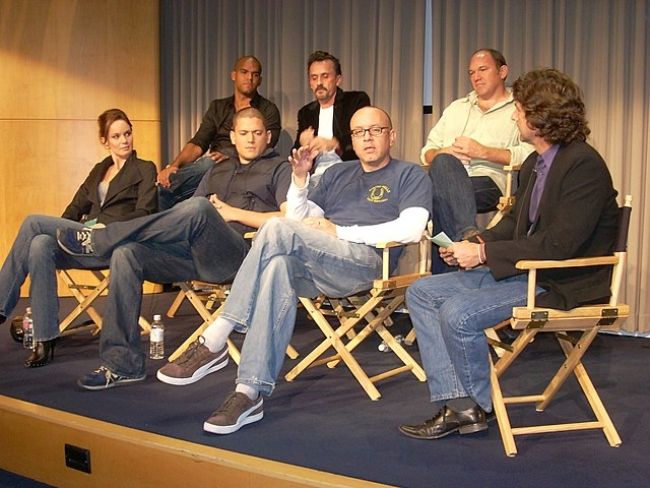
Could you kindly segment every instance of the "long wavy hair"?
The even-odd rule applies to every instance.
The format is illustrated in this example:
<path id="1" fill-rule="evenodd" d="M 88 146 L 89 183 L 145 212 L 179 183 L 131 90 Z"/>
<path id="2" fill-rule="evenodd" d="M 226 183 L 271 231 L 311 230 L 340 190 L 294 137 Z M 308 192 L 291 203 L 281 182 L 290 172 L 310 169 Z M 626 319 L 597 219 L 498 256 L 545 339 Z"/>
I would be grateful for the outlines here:
<path id="1" fill-rule="evenodd" d="M 590 132 L 586 118 L 585 107 L 582 97 L 582 92 L 576 83 L 565 74 L 555 69 L 547 68 L 531 71 L 519 77 L 513 84 L 513 94 L 515 101 L 519 102 L 525 114 L 527 122 L 534 128 L 538 136 L 553 144 L 565 144 L 576 140 L 585 141 Z"/>

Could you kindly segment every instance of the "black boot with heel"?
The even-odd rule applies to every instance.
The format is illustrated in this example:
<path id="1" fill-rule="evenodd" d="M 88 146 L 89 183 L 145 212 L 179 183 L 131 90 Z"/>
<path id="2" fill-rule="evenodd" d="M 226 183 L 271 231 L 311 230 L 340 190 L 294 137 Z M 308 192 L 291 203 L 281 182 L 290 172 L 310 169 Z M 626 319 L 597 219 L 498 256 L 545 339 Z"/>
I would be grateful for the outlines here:
<path id="1" fill-rule="evenodd" d="M 26 367 L 30 368 L 41 367 L 45 365 L 53 359 L 56 339 L 40 342 L 36 342 L 31 354 L 24 363 Z"/>

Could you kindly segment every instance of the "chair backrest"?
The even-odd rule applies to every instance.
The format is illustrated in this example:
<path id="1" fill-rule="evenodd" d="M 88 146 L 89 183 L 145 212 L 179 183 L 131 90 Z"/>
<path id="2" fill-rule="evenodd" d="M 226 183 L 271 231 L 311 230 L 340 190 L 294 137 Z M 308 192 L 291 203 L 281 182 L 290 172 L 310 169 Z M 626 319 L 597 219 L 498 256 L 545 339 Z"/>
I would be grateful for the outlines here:
<path id="1" fill-rule="evenodd" d="M 610 289 L 611 295 L 609 304 L 613 306 L 617 304 L 623 272 L 625 268 L 627 253 L 627 246 L 629 230 L 631 211 L 632 195 L 625 195 L 624 204 L 619 208 L 618 225 L 617 235 L 614 247 L 614 253 L 618 258 L 618 263 L 613 267 L 612 278 Z"/>

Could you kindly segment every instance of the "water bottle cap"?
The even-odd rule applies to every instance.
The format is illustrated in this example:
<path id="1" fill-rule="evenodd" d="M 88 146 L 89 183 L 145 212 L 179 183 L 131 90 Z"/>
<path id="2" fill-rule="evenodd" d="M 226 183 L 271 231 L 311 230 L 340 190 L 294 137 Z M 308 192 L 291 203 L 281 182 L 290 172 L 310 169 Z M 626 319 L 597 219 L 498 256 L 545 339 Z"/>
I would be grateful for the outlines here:
<path id="1" fill-rule="evenodd" d="M 161 320 L 161 316 L 160 314 L 156 314 L 153 316 L 153 320 L 155 321 L 159 321 Z"/>

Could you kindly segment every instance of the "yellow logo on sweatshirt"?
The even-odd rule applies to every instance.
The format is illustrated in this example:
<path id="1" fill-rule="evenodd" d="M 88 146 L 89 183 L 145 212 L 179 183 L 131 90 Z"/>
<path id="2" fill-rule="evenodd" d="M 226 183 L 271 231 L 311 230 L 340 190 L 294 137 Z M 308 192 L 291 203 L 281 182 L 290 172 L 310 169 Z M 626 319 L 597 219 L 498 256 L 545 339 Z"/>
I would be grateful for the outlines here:
<path id="1" fill-rule="evenodd" d="M 387 195 L 391 191 L 389 187 L 385 185 L 375 185 L 369 189 L 367 200 L 373 203 L 380 203 L 384 202 L 388 200 Z"/>

